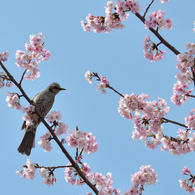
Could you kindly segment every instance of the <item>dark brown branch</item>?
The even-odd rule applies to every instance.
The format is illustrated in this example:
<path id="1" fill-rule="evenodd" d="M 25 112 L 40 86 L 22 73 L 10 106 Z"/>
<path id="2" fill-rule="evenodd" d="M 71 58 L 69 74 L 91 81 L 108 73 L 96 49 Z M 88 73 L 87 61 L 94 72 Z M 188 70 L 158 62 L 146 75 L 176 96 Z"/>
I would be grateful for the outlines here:
<path id="1" fill-rule="evenodd" d="M 52 169 L 53 170 L 60 168 L 73 167 L 70 165 L 60 166 L 56 166 L 50 167 L 40 166 L 37 164 L 35 164 L 34 167 L 37 168 L 44 168 L 50 170 Z"/>
<path id="2" fill-rule="evenodd" d="M 106 85 L 107 87 L 108 88 L 112 90 L 116 93 L 122 97 L 124 97 L 124 95 L 123 95 L 116 90 L 112 87 L 110 85 Z"/>
<path id="3" fill-rule="evenodd" d="M 56 142 L 64 154 L 68 159 L 72 165 L 76 170 L 77 172 L 86 184 L 97 194 L 99 193 L 95 186 L 86 178 L 84 174 L 79 167 L 75 162 L 73 159 L 69 154 L 63 145 L 57 137 L 56 135 L 52 129 L 44 119 L 45 118 L 41 117 L 39 113 L 35 110 L 37 114 L 40 118 L 40 119 L 45 126 L 50 132 L 53 137 L 53 138 Z M 29 103 L 30 104 L 32 104 L 32 101 L 30 99 L 26 94 L 23 89 L 19 84 L 9 72 L 2 63 L 0 60 L 0 65 L 2 68 L 6 73 L 11 80 L 18 88 L 21 92 L 24 97 Z"/>
<path id="4" fill-rule="evenodd" d="M 145 16 L 150 7 L 154 1 L 154 0 L 151 1 L 151 2 L 146 9 L 145 14 L 144 12 L 143 18 L 145 18 Z"/>
<path id="5" fill-rule="evenodd" d="M 187 96 L 195 98 L 195 96 L 193 95 L 185 94 L 185 96 Z"/>
<path id="6" fill-rule="evenodd" d="M 162 119 L 164 123 L 168 123 L 168 122 L 181 126 L 185 128 L 189 128 L 187 126 L 181 123 L 174 121 L 168 119 L 163 117 Z"/>
<path id="7" fill-rule="evenodd" d="M 26 94 L 22 88 L 14 78 L 5 67 L 0 60 L 0 65 L 4 71 L 5 71 L 7 75 L 10 80 L 11 81 L 16 85 L 21 92 L 22 94 L 31 105 L 33 102 L 34 101 L 30 100 L 30 99 Z"/>
<path id="8" fill-rule="evenodd" d="M 20 86 L 21 84 L 25 74 L 27 71 L 27 70 L 26 68 L 22 75 L 21 79 L 19 83 Z"/>
<path id="9" fill-rule="evenodd" d="M 163 38 L 156 30 L 150 27 L 149 29 L 152 33 L 153 32 L 154 35 L 168 48 L 175 54 L 177 55 L 181 53 L 176 49 Z M 134 14 L 144 23 L 145 23 L 145 18 L 138 13 Z"/>

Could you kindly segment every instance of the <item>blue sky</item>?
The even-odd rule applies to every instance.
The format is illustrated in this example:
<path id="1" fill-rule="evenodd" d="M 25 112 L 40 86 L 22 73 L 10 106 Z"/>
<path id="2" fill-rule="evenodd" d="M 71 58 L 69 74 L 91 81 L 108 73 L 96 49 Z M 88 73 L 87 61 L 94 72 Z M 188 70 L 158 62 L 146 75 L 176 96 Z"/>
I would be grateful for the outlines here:
<path id="1" fill-rule="evenodd" d="M 45 37 L 45 48 L 51 51 L 51 59 L 40 64 L 41 77 L 34 82 L 23 80 L 23 87 L 31 100 L 37 92 L 44 90 L 47 85 L 55 81 L 60 83 L 66 90 L 57 95 L 55 103 L 52 110 L 61 110 L 63 122 L 69 125 L 71 131 L 77 126 L 83 131 L 92 132 L 97 138 L 99 149 L 95 154 L 83 155 L 83 162 L 88 162 L 92 172 L 99 172 L 105 175 L 109 172 L 113 173 L 114 188 L 119 188 L 123 192 L 131 187 L 130 175 L 138 171 L 141 165 L 151 165 L 158 174 L 159 182 L 154 186 L 145 187 L 144 195 L 155 194 L 186 194 L 184 190 L 180 188 L 178 181 L 181 177 L 186 180 L 181 171 L 184 166 L 189 166 L 194 174 L 194 153 L 178 156 L 173 156 L 167 152 L 161 152 L 159 148 L 152 150 L 147 149 L 141 141 L 134 142 L 131 138 L 133 127 L 132 121 L 122 118 L 117 111 L 119 96 L 110 90 L 104 95 L 96 91 L 96 81 L 91 85 L 85 81 L 84 75 L 87 70 L 98 72 L 99 75 L 106 76 L 111 86 L 123 94 L 137 94 L 148 93 L 151 101 L 160 97 L 165 98 L 172 111 L 167 115 L 169 119 L 184 123 L 184 118 L 193 107 L 194 103 L 192 99 L 179 108 L 171 103 L 170 99 L 173 85 L 176 81 L 175 77 L 176 69 L 176 55 L 163 46 L 159 48 L 166 51 L 165 57 L 161 62 L 152 63 L 143 57 L 142 45 L 144 37 L 150 35 L 153 42 L 158 41 L 132 13 L 124 23 L 126 27 L 122 30 L 115 30 L 108 34 L 97 34 L 84 32 L 79 23 L 90 13 L 94 15 L 105 15 L 104 10 L 107 1 L 101 0 L 97 1 L 91 0 L 77 1 L 39 1 L 10 0 L 1 2 L 1 11 L 0 52 L 9 51 L 10 55 L 9 60 L 3 64 L 18 81 L 23 73 L 23 68 L 18 68 L 15 64 L 15 52 L 20 49 L 25 50 L 24 44 L 29 42 L 29 35 L 35 33 L 42 32 Z M 24 132 L 20 130 L 22 123 L 22 112 L 9 108 L 5 102 L 6 96 L 5 92 L 19 92 L 17 87 L 0 89 L 1 143 L 0 149 L 1 161 L 0 172 L 1 194 L 5 195 L 29 193 L 27 195 L 44 194 L 51 195 L 55 193 L 71 194 L 75 195 L 80 194 L 84 195 L 91 190 L 85 185 L 81 187 L 72 186 L 64 181 L 64 170 L 55 170 L 55 175 L 58 181 L 54 186 L 49 187 L 42 184 L 42 179 L 38 171 L 33 181 L 21 178 L 14 172 L 22 169 L 22 165 L 26 163 L 27 156 L 23 156 L 17 152 L 17 148 L 23 136 Z M 149 11 L 150 12 L 161 9 L 166 13 L 165 18 L 171 18 L 173 22 L 173 29 L 160 31 L 161 35 L 180 52 L 186 51 L 185 42 L 194 42 L 195 35 L 193 31 L 195 1 L 191 0 L 185 1 L 179 0 L 161 4 L 160 0 L 156 0 Z M 52 142 L 53 150 L 49 153 L 44 153 L 37 143 L 41 135 L 47 131 L 41 123 L 36 136 L 36 146 L 29 158 L 32 162 L 47 166 L 67 165 L 68 161 L 54 142 Z M 177 136 L 178 127 L 174 125 L 164 125 L 164 131 L 166 135 Z M 146 0 L 139 0 L 142 7 L 142 15 L 150 1 Z M 75 158 L 75 149 L 66 146 L 69 153 Z M 25 100 L 21 99 L 22 106 L 29 106 Z"/>

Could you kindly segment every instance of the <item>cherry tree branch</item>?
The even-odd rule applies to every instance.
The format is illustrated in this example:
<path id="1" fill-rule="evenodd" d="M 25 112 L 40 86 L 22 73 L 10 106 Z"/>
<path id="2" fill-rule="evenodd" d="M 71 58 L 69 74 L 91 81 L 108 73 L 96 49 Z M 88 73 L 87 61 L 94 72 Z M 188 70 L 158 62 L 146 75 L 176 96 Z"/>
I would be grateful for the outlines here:
<path id="1" fill-rule="evenodd" d="M 154 1 L 154 0 L 151 1 L 151 2 L 146 9 L 146 11 L 145 11 L 143 16 L 145 19 L 145 16 L 150 7 Z"/>
<path id="2" fill-rule="evenodd" d="M 95 186 L 86 178 L 84 174 L 81 170 L 80 168 L 67 151 L 52 129 L 41 115 L 35 110 L 37 115 L 39 116 L 41 121 L 50 132 L 53 137 L 53 138 L 56 142 L 64 154 L 68 159 L 77 172 L 86 184 L 97 194 L 99 193 Z M 18 83 L 5 67 L 0 60 L 0 65 L 2 68 L 6 73 L 9 78 L 18 88 L 22 94 L 25 99 L 30 103 L 28 104 L 32 104 L 33 102 L 27 95 L 24 91 L 20 84 Z"/>
<path id="3" fill-rule="evenodd" d="M 195 96 L 194 95 L 186 94 L 184 95 L 195 98 Z"/>
<path id="4" fill-rule="evenodd" d="M 37 164 L 35 164 L 34 167 L 37 168 L 43 168 L 54 171 L 56 169 L 60 168 L 73 167 L 70 165 L 58 166 L 48 167 L 44 166 L 40 166 Z"/>
<path id="5" fill-rule="evenodd" d="M 162 119 L 164 123 L 168 123 L 168 122 L 173 124 L 181 126 L 185 128 L 189 128 L 187 126 L 181 123 L 168 119 L 164 117 Z M 124 97 L 124 95 L 123 95 L 119 92 L 109 85 L 105 85 L 108 86 L 106 87 L 112 90 L 116 93 L 122 97 Z M 189 96 L 192 97 L 190 96 L 192 95 L 187 95 Z M 193 97 L 195 97 L 195 96 L 192 96 Z"/>
<path id="6" fill-rule="evenodd" d="M 187 126 L 181 123 L 174 121 L 171 120 L 164 117 L 162 119 L 164 124 L 165 123 L 169 123 L 167 122 L 181 126 L 185 128 L 189 128 Z"/>
<path id="7" fill-rule="evenodd" d="M 21 79 L 19 83 L 20 86 L 21 84 L 25 74 L 27 71 L 27 70 L 26 68 L 22 75 Z"/>
<path id="8" fill-rule="evenodd" d="M 176 49 L 163 38 L 155 29 L 150 27 L 149 29 L 162 43 L 175 54 L 177 55 L 181 53 Z M 145 24 L 145 20 L 146 22 L 145 17 L 146 16 L 142 16 L 138 13 L 134 14 Z"/>

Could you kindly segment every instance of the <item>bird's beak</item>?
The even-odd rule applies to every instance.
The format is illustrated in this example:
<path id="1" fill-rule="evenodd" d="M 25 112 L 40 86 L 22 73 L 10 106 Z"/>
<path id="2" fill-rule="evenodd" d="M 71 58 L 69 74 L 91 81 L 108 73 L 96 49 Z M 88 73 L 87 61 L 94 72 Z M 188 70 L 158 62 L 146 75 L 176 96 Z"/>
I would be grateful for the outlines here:
<path id="1" fill-rule="evenodd" d="M 64 88 L 59 88 L 59 90 L 67 90 Z"/>

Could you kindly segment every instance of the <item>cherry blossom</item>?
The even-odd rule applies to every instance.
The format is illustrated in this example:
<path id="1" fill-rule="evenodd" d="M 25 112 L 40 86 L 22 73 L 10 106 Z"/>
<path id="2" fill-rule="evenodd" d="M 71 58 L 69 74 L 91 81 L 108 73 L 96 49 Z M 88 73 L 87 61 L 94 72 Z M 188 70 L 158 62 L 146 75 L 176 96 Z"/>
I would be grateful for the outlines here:
<path id="1" fill-rule="evenodd" d="M 8 102 L 8 107 L 17 109 L 18 110 L 23 110 L 24 108 L 24 107 L 20 105 L 20 100 L 19 102 L 20 99 L 17 93 L 12 93 L 6 92 L 7 95 L 6 102 Z"/>
<path id="2" fill-rule="evenodd" d="M 151 60 L 149 61 L 154 62 L 162 60 L 164 57 L 165 51 L 160 51 L 156 45 L 157 44 L 155 44 L 150 40 L 150 36 L 146 36 L 144 39 L 143 46 L 144 56 L 145 58 Z"/>
<path id="3" fill-rule="evenodd" d="M 60 111 L 51 111 L 45 118 L 49 121 L 47 122 L 53 123 L 55 121 L 61 120 L 61 118 L 62 116 Z"/>
<path id="4" fill-rule="evenodd" d="M 31 179 L 31 180 L 34 179 L 36 170 L 36 168 L 35 168 L 33 163 L 28 159 L 27 158 L 26 164 L 23 169 L 22 171 L 16 171 L 16 172 L 19 176 L 24 178 Z"/>
<path id="5" fill-rule="evenodd" d="M 0 53 L 0 61 L 7 61 L 8 57 L 9 57 L 9 53 L 6 51 L 2 52 L 4 53 Z"/>
<path id="6" fill-rule="evenodd" d="M 157 10 L 159 11 L 155 11 L 149 14 L 149 20 L 146 20 L 145 23 L 145 28 L 148 29 L 151 27 L 154 28 L 157 26 L 158 26 L 158 29 L 162 30 L 164 28 L 172 29 L 173 25 L 171 19 L 168 19 L 164 20 L 165 12 L 161 11 L 163 10 Z"/>
<path id="7" fill-rule="evenodd" d="M 91 85 L 92 83 L 92 75 L 90 71 L 88 70 L 85 74 L 85 78 Z"/>
<path id="8" fill-rule="evenodd" d="M 191 176 L 190 177 L 190 178 L 185 180 L 181 179 L 179 180 L 180 186 L 181 187 L 187 192 L 193 194 L 195 190 L 194 180 L 194 176 L 192 174 L 190 170 L 187 166 L 184 166 L 183 170 L 182 171 L 183 175 Z"/>
<path id="9" fill-rule="evenodd" d="M 71 132 L 73 133 L 69 133 L 66 139 L 67 142 L 70 147 L 75 147 L 79 149 L 79 150 L 83 150 L 83 153 L 86 153 L 91 154 L 97 151 L 98 147 L 98 143 L 96 141 L 96 137 L 91 134 L 93 133 L 84 132 L 80 130 L 75 129 Z"/>
<path id="10" fill-rule="evenodd" d="M 99 33 L 103 32 L 108 33 L 113 29 L 123 29 L 125 26 L 121 23 L 128 18 L 129 14 L 124 13 L 127 11 L 130 11 L 135 14 L 136 13 L 140 11 L 141 11 L 141 6 L 139 6 L 139 2 L 138 1 L 130 0 L 125 1 L 117 0 L 117 4 L 114 8 L 114 4 L 113 1 L 108 1 L 107 3 L 107 7 L 105 7 L 106 16 L 105 17 L 101 16 L 94 16 L 91 14 L 90 14 L 86 17 L 87 23 L 86 23 L 83 21 L 81 21 L 81 26 L 83 27 L 84 31 L 89 32 L 93 30 L 95 33 Z M 113 9 L 117 11 L 113 13 Z"/>
<path id="11" fill-rule="evenodd" d="M 133 195 L 142 194 L 144 187 L 142 186 L 146 185 L 147 186 L 153 184 L 155 185 L 158 180 L 157 178 L 158 174 L 153 171 L 155 170 L 151 168 L 151 165 L 143 165 L 140 167 L 140 171 L 136 173 L 131 175 L 131 181 L 133 185 L 131 188 L 124 192 L 123 195 Z"/>
<path id="12" fill-rule="evenodd" d="M 41 35 L 43 34 L 42 33 L 38 33 L 38 36 L 34 35 L 30 35 L 30 43 L 26 43 L 25 46 L 27 53 L 21 50 L 17 50 L 16 52 L 16 56 L 15 61 L 16 59 L 16 64 L 18 67 L 22 67 L 26 69 L 27 72 L 29 72 L 29 74 L 24 76 L 27 80 L 34 80 L 40 77 L 40 73 L 37 65 L 41 63 L 41 59 L 44 60 L 48 60 L 51 54 L 50 53 L 50 52 L 45 49 L 44 48 L 44 42 L 41 40 L 45 37 Z"/>
<path id="13" fill-rule="evenodd" d="M 40 136 L 40 141 L 37 143 L 41 146 L 40 147 L 44 149 L 44 152 L 48 152 L 52 151 L 50 150 L 54 148 L 51 147 L 50 139 L 51 141 L 51 134 L 49 131 L 45 133 L 42 135 L 44 136 Z"/>
<path id="14" fill-rule="evenodd" d="M 177 69 L 179 69 L 180 73 L 176 73 L 175 79 L 176 77 L 177 81 L 174 85 L 173 90 L 173 95 L 171 96 L 171 100 L 175 105 L 180 106 L 188 100 L 190 98 L 186 95 L 190 95 L 192 93 L 192 89 L 188 89 L 190 84 L 193 82 L 191 78 L 192 78 L 191 70 L 190 70 L 193 65 L 194 61 L 195 49 L 195 43 L 189 43 L 189 42 L 185 44 L 186 49 L 188 49 L 188 51 L 177 55 L 177 60 L 178 64 L 176 66 Z"/>

